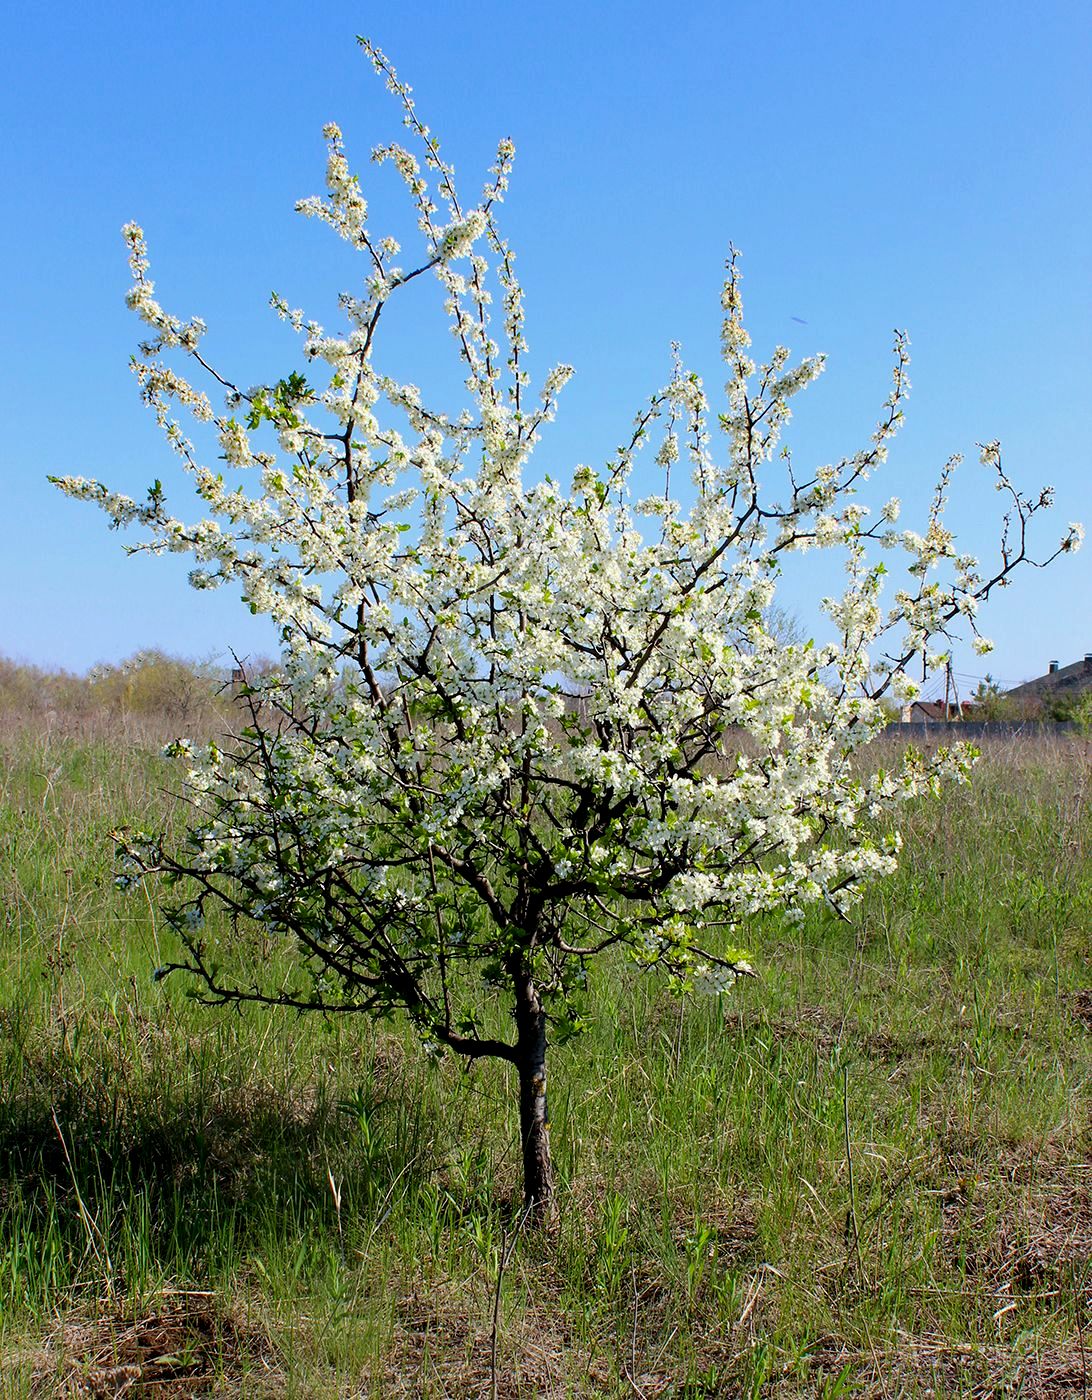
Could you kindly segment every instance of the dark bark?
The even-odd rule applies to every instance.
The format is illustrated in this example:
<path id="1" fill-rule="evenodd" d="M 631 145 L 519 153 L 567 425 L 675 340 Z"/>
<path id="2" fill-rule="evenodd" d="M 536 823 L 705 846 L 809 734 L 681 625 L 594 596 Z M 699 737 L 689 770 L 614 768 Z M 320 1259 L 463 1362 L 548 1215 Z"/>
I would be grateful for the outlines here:
<path id="1" fill-rule="evenodd" d="M 524 1205 L 538 1215 L 549 1213 L 553 1204 L 553 1170 L 550 1149 L 550 1129 L 547 1100 L 546 1039 L 546 1015 L 531 972 L 521 967 L 515 978 L 517 1045 L 515 1060 L 519 1078 L 520 1128 L 524 1184 Z"/>

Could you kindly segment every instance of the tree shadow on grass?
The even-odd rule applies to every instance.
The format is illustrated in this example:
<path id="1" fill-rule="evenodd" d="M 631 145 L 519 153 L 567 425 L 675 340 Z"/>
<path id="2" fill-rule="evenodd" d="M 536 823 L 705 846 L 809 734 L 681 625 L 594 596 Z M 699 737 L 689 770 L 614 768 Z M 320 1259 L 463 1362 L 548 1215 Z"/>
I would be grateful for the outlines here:
<path id="1" fill-rule="evenodd" d="M 317 1246 L 373 1221 L 402 1192 L 412 1192 L 434 1172 L 443 1151 L 439 1115 L 431 1111 L 420 1077 L 365 1070 L 349 1100 L 320 1078 L 287 1097 L 265 1087 L 235 1083 L 161 1081 L 108 1064 L 90 1066 L 65 1044 L 46 1047 L 31 1061 L 23 1053 L 0 1099 L 0 1236 L 17 1233 L 32 1245 L 38 1238 L 75 1260 L 100 1247 L 116 1259 L 140 1254 L 143 1269 L 171 1276 L 201 1277 L 213 1260 L 265 1254 L 272 1239 L 289 1240 L 305 1232 Z"/>

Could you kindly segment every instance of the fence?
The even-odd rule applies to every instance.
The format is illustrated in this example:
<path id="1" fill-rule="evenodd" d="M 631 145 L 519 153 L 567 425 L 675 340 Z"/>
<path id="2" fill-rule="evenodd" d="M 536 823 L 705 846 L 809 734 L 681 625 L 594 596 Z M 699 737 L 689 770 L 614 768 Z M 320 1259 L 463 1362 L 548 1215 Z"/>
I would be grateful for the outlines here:
<path id="1" fill-rule="evenodd" d="M 1071 721 L 1050 722 L 1030 721 L 970 721 L 917 720 L 908 722 L 893 721 L 884 730 L 885 736 L 894 737 L 963 740 L 998 738 L 1003 739 L 1052 739 L 1081 734 L 1081 726 Z"/>

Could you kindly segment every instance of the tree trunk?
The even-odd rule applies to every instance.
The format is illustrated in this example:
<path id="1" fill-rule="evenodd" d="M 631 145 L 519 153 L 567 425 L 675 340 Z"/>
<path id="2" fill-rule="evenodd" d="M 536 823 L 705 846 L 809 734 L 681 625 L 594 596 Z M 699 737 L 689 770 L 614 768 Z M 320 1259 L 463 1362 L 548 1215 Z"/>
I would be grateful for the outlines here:
<path id="1" fill-rule="evenodd" d="M 546 1016 L 530 971 L 521 968 L 515 979 L 517 1037 L 517 1068 L 519 1076 L 520 1128 L 524 1183 L 524 1204 L 537 1217 L 541 1218 L 553 1209 L 553 1171 L 550 1151 L 549 1124 L 546 1087 Z"/>

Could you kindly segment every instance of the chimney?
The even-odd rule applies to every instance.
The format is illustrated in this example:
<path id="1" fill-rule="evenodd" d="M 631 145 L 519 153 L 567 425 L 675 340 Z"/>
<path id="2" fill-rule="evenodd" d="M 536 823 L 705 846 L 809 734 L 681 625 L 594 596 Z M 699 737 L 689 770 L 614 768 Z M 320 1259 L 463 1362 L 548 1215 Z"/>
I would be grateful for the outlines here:
<path id="1" fill-rule="evenodd" d="M 1085 675 L 1092 674 L 1092 653 L 1085 653 L 1083 670 Z"/>
<path id="2" fill-rule="evenodd" d="M 1049 661 L 1048 674 L 1054 674 L 1058 672 L 1059 668 L 1059 662 L 1056 660 Z"/>

